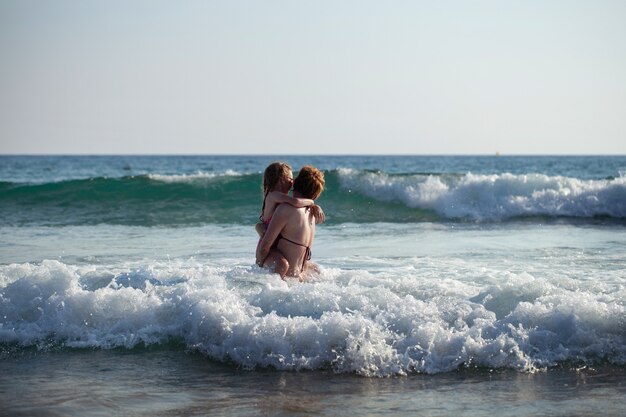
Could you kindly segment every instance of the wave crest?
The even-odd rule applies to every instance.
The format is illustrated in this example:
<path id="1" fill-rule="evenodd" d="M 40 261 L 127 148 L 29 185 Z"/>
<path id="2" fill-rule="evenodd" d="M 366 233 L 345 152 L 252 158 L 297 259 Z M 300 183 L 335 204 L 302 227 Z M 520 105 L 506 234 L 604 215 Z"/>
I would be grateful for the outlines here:
<path id="1" fill-rule="evenodd" d="M 626 218 L 626 178 L 622 177 L 604 180 L 583 180 L 559 176 L 549 176 L 541 174 L 514 175 L 508 173 L 496 175 L 479 175 L 470 173 L 463 175 L 396 175 L 342 169 L 338 171 L 341 186 L 350 192 L 356 191 L 379 201 L 400 201 L 408 207 L 435 211 L 445 219 L 469 219 L 478 221 L 503 220 L 520 217 L 542 216 L 553 217 L 570 217 L 587 218 L 604 216 L 621 219 Z"/>
<path id="2" fill-rule="evenodd" d="M 167 183 L 190 183 L 224 177 L 231 177 L 242 176 L 243 174 L 233 170 L 226 170 L 225 172 L 221 173 L 199 171 L 194 174 L 148 174 L 147 176 L 150 180 Z"/>

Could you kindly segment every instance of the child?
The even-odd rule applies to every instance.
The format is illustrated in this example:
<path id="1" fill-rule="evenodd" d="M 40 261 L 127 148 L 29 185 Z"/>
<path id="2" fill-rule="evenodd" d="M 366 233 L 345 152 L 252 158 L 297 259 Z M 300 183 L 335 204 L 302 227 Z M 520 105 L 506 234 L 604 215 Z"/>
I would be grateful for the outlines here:
<path id="1" fill-rule="evenodd" d="M 296 198 L 289 196 L 288 193 L 293 184 L 293 175 L 291 167 L 288 164 L 280 162 L 274 162 L 265 169 L 263 180 L 263 188 L 264 198 L 260 218 L 260 222 L 255 225 L 256 232 L 262 237 L 267 229 L 267 227 L 276 208 L 279 204 L 286 203 L 298 208 L 309 207 L 312 211 L 318 224 L 323 222 L 325 218 L 323 211 L 319 206 L 315 205 L 313 199 Z"/>

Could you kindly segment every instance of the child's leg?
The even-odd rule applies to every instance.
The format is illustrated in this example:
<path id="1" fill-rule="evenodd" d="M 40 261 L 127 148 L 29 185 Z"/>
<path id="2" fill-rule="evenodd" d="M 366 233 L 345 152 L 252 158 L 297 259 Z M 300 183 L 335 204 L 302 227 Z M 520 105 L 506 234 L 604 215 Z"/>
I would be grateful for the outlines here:
<path id="1" fill-rule="evenodd" d="M 271 250 L 262 267 L 270 268 L 273 272 L 277 273 L 284 279 L 289 269 L 289 264 L 285 257 L 281 253 L 276 250 Z"/>
<path id="2" fill-rule="evenodd" d="M 307 261 L 306 263 L 306 267 L 305 271 L 307 272 L 311 272 L 316 274 L 320 274 L 322 272 L 321 271 L 318 265 L 315 263 L 311 261 Z"/>
<path id="3" fill-rule="evenodd" d="M 305 268 L 300 274 L 299 278 L 300 282 L 306 282 L 311 276 L 313 274 L 320 275 L 321 271 L 318 265 L 313 262 L 307 260 Z"/>
<path id="4" fill-rule="evenodd" d="M 260 222 L 259 222 L 255 224 L 255 229 L 256 231 L 259 235 L 261 237 L 265 234 L 267 227 L 266 225 Z"/>

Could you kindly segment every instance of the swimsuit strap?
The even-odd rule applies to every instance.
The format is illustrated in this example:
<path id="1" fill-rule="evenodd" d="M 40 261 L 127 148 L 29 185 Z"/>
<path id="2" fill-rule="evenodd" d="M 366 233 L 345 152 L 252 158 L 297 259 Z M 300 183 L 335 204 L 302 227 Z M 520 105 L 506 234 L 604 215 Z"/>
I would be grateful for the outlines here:
<path id="1" fill-rule="evenodd" d="M 285 237 L 281 234 L 279 234 L 278 237 L 278 239 L 283 239 L 288 241 L 289 242 L 302 247 L 308 248 L 308 246 L 294 241 L 289 239 Z"/>
<path id="2" fill-rule="evenodd" d="M 276 240 L 275 244 L 277 244 L 280 239 L 283 239 L 291 243 L 299 246 L 305 248 L 305 254 L 302 265 L 302 269 L 304 269 L 306 262 L 307 261 L 311 259 L 311 250 L 309 246 L 296 242 L 285 237 L 281 234 L 279 234 Z"/>

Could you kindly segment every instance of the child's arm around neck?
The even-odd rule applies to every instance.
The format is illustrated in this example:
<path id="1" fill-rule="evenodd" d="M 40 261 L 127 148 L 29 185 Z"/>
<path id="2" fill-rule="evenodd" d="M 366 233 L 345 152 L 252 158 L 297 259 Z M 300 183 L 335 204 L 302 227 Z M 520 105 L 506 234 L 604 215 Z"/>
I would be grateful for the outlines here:
<path id="1" fill-rule="evenodd" d="M 268 194 L 266 203 L 266 207 L 270 204 L 276 205 L 286 203 L 297 208 L 308 207 L 314 205 L 314 200 L 310 199 L 293 197 L 287 194 L 285 194 L 279 191 L 273 191 Z M 275 207 L 272 208 L 275 209 Z"/>

